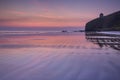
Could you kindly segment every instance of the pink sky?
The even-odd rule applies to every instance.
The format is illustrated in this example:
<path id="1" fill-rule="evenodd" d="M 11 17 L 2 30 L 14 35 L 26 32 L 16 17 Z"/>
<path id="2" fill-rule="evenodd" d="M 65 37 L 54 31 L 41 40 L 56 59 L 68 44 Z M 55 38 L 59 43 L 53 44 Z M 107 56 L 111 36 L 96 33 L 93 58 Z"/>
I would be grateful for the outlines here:
<path id="1" fill-rule="evenodd" d="M 33 26 L 37 27 L 44 26 L 78 26 L 84 27 L 87 22 L 93 19 L 98 17 L 99 13 L 103 12 L 106 14 L 112 13 L 113 12 L 119 10 L 119 4 L 116 3 L 118 3 L 117 0 L 110 0 L 109 3 L 103 0 L 99 1 L 95 0 L 92 2 L 91 2 L 88 0 L 84 1 L 78 0 L 73 1 L 73 0 L 37 0 L 4 0 L 0 1 L 0 26 L 24 26 L 29 27 Z"/>

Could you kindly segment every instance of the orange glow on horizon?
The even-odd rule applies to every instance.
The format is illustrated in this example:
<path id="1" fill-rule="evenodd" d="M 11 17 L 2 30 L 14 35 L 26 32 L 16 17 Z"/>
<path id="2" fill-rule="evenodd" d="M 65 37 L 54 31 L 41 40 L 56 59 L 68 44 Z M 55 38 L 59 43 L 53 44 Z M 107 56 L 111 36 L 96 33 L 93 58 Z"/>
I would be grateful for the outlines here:
<path id="1" fill-rule="evenodd" d="M 84 27 L 83 24 L 84 26 L 86 22 L 82 21 L 84 22 L 78 22 L 80 21 L 76 22 L 67 22 L 69 21 L 63 22 L 58 22 L 60 21 L 54 22 L 40 22 L 36 21 L 38 22 L 6 22 L 0 23 L 0 25 L 5 26 L 9 26 L 7 27 L 12 26 L 19 27 L 20 26 L 27 27 L 31 27 L 35 26 L 33 27 L 47 26 L 47 27 L 51 26 L 55 27 L 58 26 L 62 26 L 60 27 L 64 26 L 62 27 L 67 26 L 78 26 L 82 27 L 80 26 Z"/>
<path id="2" fill-rule="evenodd" d="M 84 27 L 86 23 L 87 22 L 91 19 L 92 15 L 91 17 L 80 16 L 76 16 L 79 14 L 69 12 L 69 14 L 67 15 L 62 14 L 61 16 L 61 14 L 57 14 L 49 11 L 49 10 L 45 13 L 46 12 L 41 13 L 41 14 L 33 12 L 30 13 L 26 11 L 22 11 L 12 10 L 10 11 L 9 9 L 8 11 L 2 12 L 0 12 L 1 13 L 0 18 L 0 26 L 9 26 L 7 27 L 11 26 L 20 27 L 18 26 L 27 27 L 34 27 L 32 26 L 36 27 L 45 26 L 49 27 L 50 26 L 54 27 L 55 25 L 55 27 L 58 26 L 62 27 L 63 25 L 63 27 L 66 26 L 77 26 Z"/>

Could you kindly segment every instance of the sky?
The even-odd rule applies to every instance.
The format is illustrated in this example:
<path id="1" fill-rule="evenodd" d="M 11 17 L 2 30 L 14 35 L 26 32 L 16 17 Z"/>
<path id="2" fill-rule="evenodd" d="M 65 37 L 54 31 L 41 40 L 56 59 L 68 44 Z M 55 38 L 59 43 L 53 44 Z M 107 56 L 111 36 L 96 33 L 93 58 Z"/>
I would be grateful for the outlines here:
<path id="1" fill-rule="evenodd" d="M 84 27 L 87 22 L 93 19 L 98 17 L 101 12 L 105 14 L 106 15 L 120 10 L 120 0 L 0 0 L 0 27 L 4 26 L 9 27 L 43 27 L 55 26 L 60 27 L 69 26 L 80 27 Z"/>

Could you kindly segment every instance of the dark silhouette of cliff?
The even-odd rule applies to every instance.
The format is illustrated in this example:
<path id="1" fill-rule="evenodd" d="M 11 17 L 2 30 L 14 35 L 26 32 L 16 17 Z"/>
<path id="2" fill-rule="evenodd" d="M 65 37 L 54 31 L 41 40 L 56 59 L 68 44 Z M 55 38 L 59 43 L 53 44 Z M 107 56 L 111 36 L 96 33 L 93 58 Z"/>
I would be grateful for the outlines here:
<path id="1" fill-rule="evenodd" d="M 113 13 L 109 15 L 106 16 L 105 17 L 103 13 L 100 14 L 99 18 L 97 18 L 87 23 L 85 29 L 87 31 L 120 31 L 120 11 Z"/>

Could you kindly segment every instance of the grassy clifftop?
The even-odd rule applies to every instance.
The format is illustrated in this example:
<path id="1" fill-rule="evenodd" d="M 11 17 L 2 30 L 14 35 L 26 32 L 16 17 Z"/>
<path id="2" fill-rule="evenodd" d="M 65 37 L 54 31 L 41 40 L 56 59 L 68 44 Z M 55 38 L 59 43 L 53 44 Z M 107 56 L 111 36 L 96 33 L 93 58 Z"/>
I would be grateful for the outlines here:
<path id="1" fill-rule="evenodd" d="M 87 31 L 120 31 L 120 11 L 113 13 L 109 15 L 97 18 L 87 23 L 85 29 Z"/>

